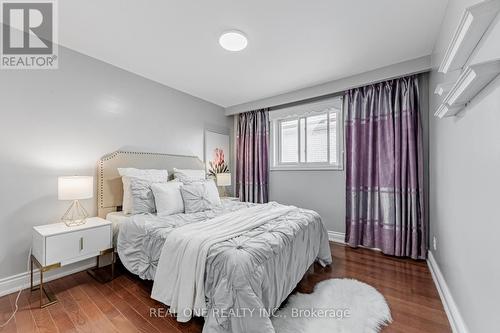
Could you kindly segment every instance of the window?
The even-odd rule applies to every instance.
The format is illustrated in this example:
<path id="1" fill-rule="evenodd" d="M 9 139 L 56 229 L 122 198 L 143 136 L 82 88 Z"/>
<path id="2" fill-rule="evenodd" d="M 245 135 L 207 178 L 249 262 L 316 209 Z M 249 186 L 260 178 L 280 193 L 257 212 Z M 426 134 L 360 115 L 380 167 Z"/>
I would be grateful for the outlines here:
<path id="1" fill-rule="evenodd" d="M 270 118 L 272 122 L 272 143 L 271 147 L 272 169 L 342 169 L 343 162 L 342 121 L 342 99 L 338 97 L 329 100 L 292 107 L 271 112 Z"/>

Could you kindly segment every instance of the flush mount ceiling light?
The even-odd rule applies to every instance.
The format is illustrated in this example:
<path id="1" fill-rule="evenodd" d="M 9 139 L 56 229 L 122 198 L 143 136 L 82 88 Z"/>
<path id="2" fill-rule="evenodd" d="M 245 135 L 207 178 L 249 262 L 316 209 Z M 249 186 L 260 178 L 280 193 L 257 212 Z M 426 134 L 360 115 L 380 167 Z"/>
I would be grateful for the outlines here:
<path id="1" fill-rule="evenodd" d="M 229 51 L 234 51 L 232 52 L 240 51 L 246 48 L 248 44 L 248 39 L 241 31 L 233 30 L 225 32 L 221 35 L 219 39 L 219 43 L 221 47 Z"/>

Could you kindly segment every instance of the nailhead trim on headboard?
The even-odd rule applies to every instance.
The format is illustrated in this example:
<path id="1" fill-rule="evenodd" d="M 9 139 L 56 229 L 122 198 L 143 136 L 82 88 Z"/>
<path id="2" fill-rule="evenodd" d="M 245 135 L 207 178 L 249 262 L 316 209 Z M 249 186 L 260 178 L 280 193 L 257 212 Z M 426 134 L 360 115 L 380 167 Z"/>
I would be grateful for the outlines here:
<path id="1" fill-rule="evenodd" d="M 109 154 L 107 154 L 101 158 L 98 164 L 99 186 L 98 192 L 99 194 L 99 203 L 98 201 L 99 208 L 105 208 L 104 205 L 104 162 L 112 159 L 116 157 L 121 154 L 134 155 L 147 155 L 160 157 L 163 156 L 180 157 L 191 158 L 195 158 L 202 162 L 195 156 L 182 155 L 174 154 L 158 153 L 146 152 L 121 151 L 120 150 Z"/>

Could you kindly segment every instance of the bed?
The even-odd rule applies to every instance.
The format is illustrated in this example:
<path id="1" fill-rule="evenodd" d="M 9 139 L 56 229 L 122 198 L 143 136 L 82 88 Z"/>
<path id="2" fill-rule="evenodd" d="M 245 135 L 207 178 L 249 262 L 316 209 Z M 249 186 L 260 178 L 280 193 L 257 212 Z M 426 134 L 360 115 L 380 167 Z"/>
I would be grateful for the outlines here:
<path id="1" fill-rule="evenodd" d="M 106 156 L 99 162 L 98 199 L 100 216 L 109 219 L 113 224 L 117 251 L 121 261 L 128 270 L 143 279 L 154 280 L 152 297 L 169 306 L 176 315 L 178 321 L 186 322 L 193 316 L 205 316 L 204 333 L 274 332 L 270 317 L 292 291 L 313 262 L 317 261 L 322 265 L 332 264 L 327 232 L 319 215 L 314 211 L 272 203 L 262 205 L 223 200 L 221 205 L 202 212 L 161 216 L 155 214 L 125 215 L 120 212 L 123 189 L 117 167 L 132 167 L 146 169 L 166 169 L 170 173 L 173 168 L 203 169 L 204 165 L 197 157 L 164 154 L 125 152 L 119 151 Z"/>

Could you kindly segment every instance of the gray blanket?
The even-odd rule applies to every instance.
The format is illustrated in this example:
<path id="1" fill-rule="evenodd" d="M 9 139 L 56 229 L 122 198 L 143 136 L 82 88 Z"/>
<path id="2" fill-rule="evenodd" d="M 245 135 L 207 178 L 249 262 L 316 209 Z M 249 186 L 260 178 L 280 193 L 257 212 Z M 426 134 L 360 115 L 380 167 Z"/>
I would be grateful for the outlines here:
<path id="1" fill-rule="evenodd" d="M 318 214 L 311 210 L 294 209 L 287 214 L 246 232 L 237 237 L 213 245 L 208 252 L 205 275 L 205 289 L 207 310 L 204 314 L 206 320 L 203 332 L 274 332 L 269 316 L 291 292 L 312 263 L 317 259 L 322 265 L 331 264 L 331 258 L 327 233 Z M 223 206 L 206 212 L 193 214 L 181 214 L 165 217 L 149 215 L 136 216 L 120 227 L 118 238 L 118 251 L 124 265 L 133 272 L 146 279 L 153 279 L 164 241 L 172 230 L 187 224 L 200 223 L 211 218 L 252 205 L 252 204 L 224 201 Z"/>

